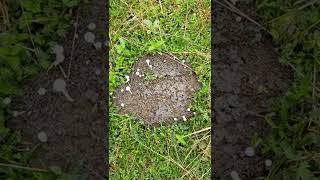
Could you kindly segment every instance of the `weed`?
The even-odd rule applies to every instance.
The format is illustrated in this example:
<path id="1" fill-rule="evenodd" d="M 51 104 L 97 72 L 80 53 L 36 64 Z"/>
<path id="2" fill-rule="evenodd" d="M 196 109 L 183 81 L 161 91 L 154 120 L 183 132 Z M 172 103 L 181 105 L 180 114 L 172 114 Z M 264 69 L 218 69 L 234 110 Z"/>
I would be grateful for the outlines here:
<path id="1" fill-rule="evenodd" d="M 80 0 L 12 0 L 8 1 L 4 0 L 0 0 L 0 85 L 0 137 L 1 141 L 0 154 L 0 170 L 1 172 L 0 179 L 26 179 L 30 178 L 35 179 L 50 179 L 68 175 L 60 174 L 55 174 L 50 170 L 40 171 L 34 168 L 27 167 L 31 156 L 30 151 L 22 151 L 18 149 L 21 138 L 12 132 L 5 126 L 7 118 L 11 115 L 10 104 L 4 105 L 1 101 L 11 96 L 20 94 L 23 81 L 30 78 L 35 75 L 41 70 L 46 69 L 51 63 L 53 58 L 51 53 L 51 49 L 59 39 L 65 36 L 67 30 L 71 24 L 72 14 L 72 9 L 77 6 Z"/>
<path id="2" fill-rule="evenodd" d="M 318 1 L 299 1 L 291 0 L 287 1 L 275 0 L 257 0 L 258 13 L 264 21 L 272 35 L 274 41 L 279 47 L 281 62 L 288 65 L 294 69 L 294 79 L 292 87 L 285 96 L 277 99 L 271 109 L 277 113 L 274 117 L 265 117 L 272 128 L 272 134 L 263 141 L 263 152 L 273 155 L 272 166 L 266 179 L 317 179 L 320 175 L 320 142 L 319 95 L 318 80 L 320 57 L 320 38 L 319 34 L 320 26 L 320 14 Z"/>

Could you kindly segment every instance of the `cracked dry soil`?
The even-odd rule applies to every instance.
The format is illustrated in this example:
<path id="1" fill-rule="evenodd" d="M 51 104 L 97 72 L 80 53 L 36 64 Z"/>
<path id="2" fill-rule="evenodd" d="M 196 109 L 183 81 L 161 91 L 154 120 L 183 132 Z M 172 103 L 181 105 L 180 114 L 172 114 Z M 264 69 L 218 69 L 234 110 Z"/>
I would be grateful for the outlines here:
<path id="1" fill-rule="evenodd" d="M 134 66 L 132 71 L 129 76 L 130 81 L 120 86 L 115 92 L 115 103 L 119 108 L 119 112 L 123 114 L 130 114 L 139 119 L 142 119 L 146 124 L 157 127 L 161 124 L 170 124 L 176 121 L 185 121 L 193 116 L 193 112 L 188 109 L 192 102 L 194 93 L 198 91 L 200 87 L 200 84 L 195 74 L 187 63 L 183 63 L 176 59 L 177 58 L 168 54 L 161 55 L 151 55 L 141 58 Z M 125 91 L 126 87 L 130 87 L 130 91 Z M 152 75 L 154 79 L 147 78 Z M 150 61 L 149 65 L 146 61 Z"/>

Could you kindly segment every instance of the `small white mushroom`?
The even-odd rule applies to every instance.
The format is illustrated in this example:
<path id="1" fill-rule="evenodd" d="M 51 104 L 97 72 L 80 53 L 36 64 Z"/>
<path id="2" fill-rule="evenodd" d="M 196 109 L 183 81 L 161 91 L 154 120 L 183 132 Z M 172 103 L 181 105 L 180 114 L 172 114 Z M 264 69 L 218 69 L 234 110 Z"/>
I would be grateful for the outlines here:
<path id="1" fill-rule="evenodd" d="M 37 92 L 38 92 L 39 95 L 45 95 L 47 91 L 46 89 L 41 87 L 42 88 L 39 88 Z"/>
<path id="2" fill-rule="evenodd" d="M 121 92 L 124 92 L 124 89 L 121 89 Z"/>
<path id="3" fill-rule="evenodd" d="M 86 32 L 84 36 L 85 41 L 89 43 L 94 43 L 95 37 L 95 35 L 91 32 Z"/>
<path id="4" fill-rule="evenodd" d="M 89 30 L 93 30 L 96 29 L 96 24 L 91 22 L 91 23 L 88 24 L 87 27 Z"/>
<path id="5" fill-rule="evenodd" d="M 126 83 L 130 81 L 130 77 L 129 76 L 125 76 L 126 80 Z"/>
<path id="6" fill-rule="evenodd" d="M 121 103 L 121 107 L 124 107 L 124 103 Z"/>
<path id="7" fill-rule="evenodd" d="M 42 132 L 39 132 L 37 136 L 39 137 L 37 138 L 41 141 L 39 142 L 44 142 L 42 143 L 47 142 L 48 138 L 46 133 L 44 131 L 40 131 Z"/>
<path id="8" fill-rule="evenodd" d="M 150 66 L 150 60 L 148 58 L 146 61 L 148 66 Z"/>
<path id="9" fill-rule="evenodd" d="M 11 98 L 7 97 L 3 99 L 2 103 L 5 105 L 9 105 L 11 102 Z"/>
<path id="10" fill-rule="evenodd" d="M 74 101 L 70 96 L 66 89 L 66 82 L 62 79 L 56 79 L 53 84 L 53 89 L 54 91 L 63 93 L 66 98 L 70 101 L 72 101 L 70 102 Z"/>
<path id="11" fill-rule="evenodd" d="M 184 116 L 182 116 L 183 120 L 183 121 L 187 121 L 186 117 Z"/>
<path id="12" fill-rule="evenodd" d="M 102 43 L 100 42 L 96 42 L 95 41 L 94 46 L 96 49 L 101 49 L 102 47 Z"/>
<path id="13" fill-rule="evenodd" d="M 101 73 L 101 70 L 99 68 L 95 70 L 95 74 L 98 75 L 102 74 Z"/>
<path id="14" fill-rule="evenodd" d="M 63 46 L 57 44 L 52 48 L 52 52 L 55 54 L 62 54 L 64 50 Z"/>
<path id="15" fill-rule="evenodd" d="M 174 121 L 177 121 L 179 119 L 175 118 L 174 117 Z"/>
<path id="16" fill-rule="evenodd" d="M 162 62 L 166 62 L 166 60 L 165 60 Z"/>
<path id="17" fill-rule="evenodd" d="M 196 112 L 193 112 L 194 115 L 196 115 Z"/>
<path id="18" fill-rule="evenodd" d="M 138 70 L 135 74 L 138 76 L 140 75 L 140 74 Z"/>
<path id="19" fill-rule="evenodd" d="M 241 22 L 242 18 L 239 16 L 236 17 L 236 22 Z"/>
<path id="20" fill-rule="evenodd" d="M 185 60 L 182 60 L 182 63 L 185 63 Z"/>
<path id="21" fill-rule="evenodd" d="M 268 159 L 265 161 L 265 165 L 268 167 L 272 166 L 272 160 Z"/>
<path id="22" fill-rule="evenodd" d="M 137 67 L 137 71 L 140 71 L 139 67 L 138 69 Z"/>
<path id="23" fill-rule="evenodd" d="M 130 86 L 127 86 L 126 89 L 126 91 L 130 92 L 132 94 Z"/>
<path id="24" fill-rule="evenodd" d="M 236 171 L 231 171 L 230 175 L 232 179 L 233 180 L 241 180 L 241 179 L 239 175 Z"/>
<path id="25" fill-rule="evenodd" d="M 247 147 L 245 150 L 245 154 L 250 157 L 254 156 L 255 154 L 254 148 L 252 147 Z"/>
<path id="26" fill-rule="evenodd" d="M 190 108 L 186 108 L 188 109 L 186 110 L 190 112 L 192 110 Z"/>

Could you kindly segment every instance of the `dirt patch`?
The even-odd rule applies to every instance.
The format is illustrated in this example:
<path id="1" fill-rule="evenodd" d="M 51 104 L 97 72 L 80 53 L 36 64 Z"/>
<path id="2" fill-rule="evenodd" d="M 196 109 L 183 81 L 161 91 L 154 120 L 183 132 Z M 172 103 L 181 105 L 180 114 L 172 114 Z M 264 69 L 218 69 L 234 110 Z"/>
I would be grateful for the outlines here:
<path id="1" fill-rule="evenodd" d="M 59 166 L 68 171 L 80 165 L 81 172 L 89 174 L 89 179 L 102 179 L 106 172 L 107 167 L 105 162 L 106 156 L 105 138 L 107 132 L 105 128 L 106 110 L 106 75 L 105 65 L 106 55 L 104 57 L 105 47 L 97 50 L 95 46 L 85 41 L 84 37 L 86 32 L 90 31 L 96 35 L 95 41 L 104 44 L 103 35 L 106 30 L 106 8 L 107 6 L 105 1 L 94 0 L 80 7 L 77 32 L 78 36 L 74 42 L 73 60 L 71 56 L 73 42 L 74 32 L 70 32 L 63 43 L 65 59 L 61 66 L 67 74 L 70 64 L 70 77 L 65 79 L 59 68 L 54 68 L 47 72 L 43 72 L 33 79 L 25 83 L 23 90 L 24 94 L 13 99 L 13 104 L 15 111 L 24 113 L 8 121 L 10 128 L 17 132 L 21 133 L 24 146 L 30 149 L 36 145 L 39 145 L 35 152 L 30 165 L 46 169 L 50 166 Z M 70 102 L 62 93 L 53 92 L 53 83 L 57 78 L 64 79 L 67 83 L 67 90 L 74 101 Z M 87 25 L 92 22 L 96 24 L 95 30 L 88 30 Z M 43 133 L 39 139 L 39 132 Z"/>
<path id="2" fill-rule="evenodd" d="M 143 120 L 146 124 L 154 126 L 159 126 L 161 123 L 168 124 L 178 121 L 185 121 L 191 117 L 193 113 L 189 106 L 191 105 L 193 94 L 200 88 L 200 84 L 197 79 L 195 74 L 186 62 L 181 62 L 175 57 L 167 54 L 161 55 L 147 56 L 142 58 L 135 64 L 131 73 L 129 76 L 129 81 L 118 88 L 115 93 L 115 103 L 119 108 L 120 113 L 125 113 L 130 114 L 138 118 Z"/>
<path id="3" fill-rule="evenodd" d="M 252 137 L 256 133 L 263 137 L 268 133 L 268 127 L 263 117 L 268 111 L 268 99 L 281 95 L 287 89 L 290 78 L 290 74 L 289 70 L 278 63 L 277 53 L 268 40 L 264 38 L 263 33 L 257 26 L 216 3 L 213 9 L 213 42 L 214 46 L 213 59 L 213 79 L 214 83 L 213 90 L 214 95 L 213 102 L 213 113 L 215 117 L 213 124 L 213 178 L 226 180 L 231 179 L 231 174 L 238 174 L 241 179 L 256 179 L 265 173 L 265 160 L 267 159 L 257 152 L 252 157 L 244 152 L 251 144 Z"/>

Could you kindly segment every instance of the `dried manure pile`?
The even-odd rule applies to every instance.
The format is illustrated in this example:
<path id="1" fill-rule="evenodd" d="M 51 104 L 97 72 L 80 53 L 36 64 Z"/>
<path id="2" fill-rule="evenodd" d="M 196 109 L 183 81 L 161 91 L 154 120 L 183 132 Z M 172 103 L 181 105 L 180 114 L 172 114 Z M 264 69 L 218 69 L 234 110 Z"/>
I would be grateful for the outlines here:
<path id="1" fill-rule="evenodd" d="M 119 87 L 115 92 L 115 103 L 119 108 L 119 112 L 123 114 L 129 114 L 144 121 L 148 125 L 157 127 L 161 124 L 169 124 L 180 121 L 186 121 L 194 115 L 189 106 L 191 105 L 193 94 L 200 89 L 200 84 L 197 79 L 195 74 L 188 64 L 184 61 L 180 61 L 174 56 L 167 54 L 161 55 L 151 55 L 143 57 L 135 64 L 131 73 L 127 78 L 126 83 Z"/>

